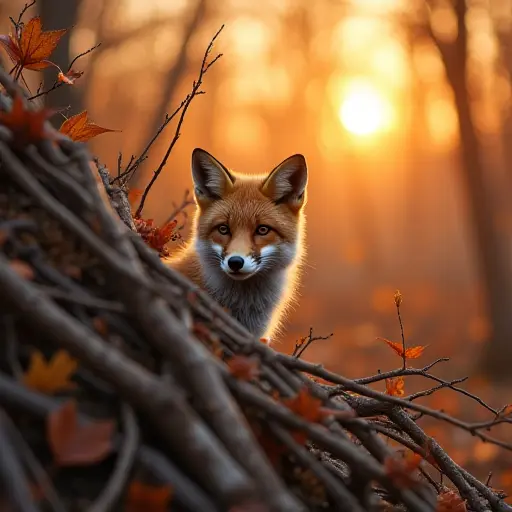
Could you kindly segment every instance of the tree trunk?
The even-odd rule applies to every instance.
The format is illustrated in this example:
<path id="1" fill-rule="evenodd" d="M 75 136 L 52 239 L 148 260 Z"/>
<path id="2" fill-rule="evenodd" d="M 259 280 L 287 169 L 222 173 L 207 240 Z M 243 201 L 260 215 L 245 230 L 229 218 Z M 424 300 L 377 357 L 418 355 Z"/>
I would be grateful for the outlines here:
<path id="1" fill-rule="evenodd" d="M 52 59 L 65 73 L 73 57 L 70 54 L 71 27 L 76 24 L 80 5 L 80 0 L 40 0 L 38 4 L 40 8 L 43 30 L 54 30 L 66 28 L 70 29 L 62 38 L 52 54 Z M 82 102 L 81 96 L 77 88 L 69 86 L 62 86 L 46 96 L 45 102 L 47 107 L 60 109 L 69 107 L 71 110 L 65 114 L 73 114 L 77 113 L 81 110 Z M 44 89 L 47 90 L 52 87 L 56 80 L 58 71 L 53 66 L 44 70 Z M 62 122 L 57 116 L 55 118 L 57 122 Z"/>
<path id="2" fill-rule="evenodd" d="M 486 345 L 480 365 L 480 369 L 487 378 L 495 382 L 510 379 L 510 368 L 512 364 L 512 353 L 509 349 L 512 338 L 512 291 L 511 270 L 509 262 L 507 246 L 500 237 L 495 226 L 493 205 L 487 192 L 481 155 L 481 148 L 474 125 L 466 80 L 467 44 L 467 31 L 465 23 L 466 5 L 465 0 L 456 0 L 455 7 L 458 23 L 458 35 L 453 43 L 446 44 L 433 37 L 440 51 L 449 83 L 453 92 L 459 125 L 460 149 L 462 178 L 468 198 L 470 217 L 474 231 L 474 241 L 477 250 L 478 266 L 487 303 L 489 318 L 492 330 L 490 339 Z"/>

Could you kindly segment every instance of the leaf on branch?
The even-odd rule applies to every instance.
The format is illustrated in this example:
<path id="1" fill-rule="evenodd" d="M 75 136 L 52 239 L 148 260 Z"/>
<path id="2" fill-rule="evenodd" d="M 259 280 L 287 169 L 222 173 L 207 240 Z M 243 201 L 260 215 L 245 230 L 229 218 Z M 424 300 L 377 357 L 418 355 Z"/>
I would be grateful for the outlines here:
<path id="1" fill-rule="evenodd" d="M 406 348 L 405 355 L 406 359 L 415 359 L 420 357 L 427 346 L 413 346 L 415 347 Z M 382 337 L 376 338 L 386 342 L 389 347 L 396 353 L 401 357 L 405 356 L 404 355 L 403 347 L 402 343 L 398 342 L 394 342 Z"/>
<path id="2" fill-rule="evenodd" d="M 497 419 L 499 418 L 500 419 L 506 418 L 512 415 L 512 404 L 507 404 L 498 412 Z"/>
<path id="3" fill-rule="evenodd" d="M 30 361 L 28 369 L 24 375 L 23 382 L 28 388 L 47 394 L 53 394 L 57 392 L 75 388 L 77 384 L 70 380 L 79 363 L 74 359 L 64 350 L 58 350 L 47 363 L 42 353 L 38 350 L 34 350 L 31 355 Z"/>
<path id="4" fill-rule="evenodd" d="M 399 397 L 404 395 L 404 386 L 405 382 L 403 377 L 400 376 L 395 378 L 389 378 L 385 380 L 386 388 L 386 394 L 392 396 L 397 396 Z"/>
<path id="5" fill-rule="evenodd" d="M 449 490 L 443 492 L 438 495 L 436 512 L 466 512 L 467 510 L 465 502 L 456 491 Z"/>
<path id="6" fill-rule="evenodd" d="M 114 421 L 97 421 L 82 425 L 78 424 L 77 407 L 75 400 L 70 400 L 60 408 L 52 412 L 47 418 L 47 438 L 57 466 L 77 466 L 94 464 L 104 459 L 112 451 L 112 441 L 115 425 Z"/>
<path id="7" fill-rule="evenodd" d="M 12 61 L 15 63 L 17 68 L 23 68 L 31 70 L 41 70 L 51 66 L 57 66 L 48 59 L 53 52 L 62 36 L 68 31 L 66 29 L 47 31 L 42 31 L 42 25 L 40 17 L 38 16 L 31 19 L 22 27 L 19 40 L 11 34 L 0 36 L 0 42 L 4 47 Z"/>
<path id="8" fill-rule="evenodd" d="M 127 492 L 126 501 L 125 512 L 167 512 L 172 496 L 172 486 L 158 486 L 146 484 L 137 480 L 133 480 L 130 485 Z"/>
<path id="9" fill-rule="evenodd" d="M 120 130 L 109 129 L 101 127 L 88 120 L 88 114 L 86 110 L 76 115 L 71 117 L 64 121 L 59 130 L 62 134 L 66 135 L 73 140 L 77 142 L 86 142 L 95 137 L 101 134 L 109 132 L 119 132 Z"/>
<path id="10" fill-rule="evenodd" d="M 322 401 L 311 394 L 307 387 L 303 387 L 295 397 L 283 400 L 283 404 L 296 414 L 311 422 L 321 422 L 326 417 L 333 413 L 329 410 L 322 407 Z"/>
<path id="11" fill-rule="evenodd" d="M 231 375 L 237 379 L 246 381 L 250 381 L 256 379 L 259 375 L 260 371 L 259 364 L 257 360 L 251 359 L 245 356 L 236 355 L 227 362 Z"/>
<path id="12" fill-rule="evenodd" d="M 400 458 L 393 456 L 388 456 L 384 462 L 384 467 L 387 475 L 392 481 L 395 486 L 399 488 L 406 489 L 414 487 L 419 483 L 417 471 L 422 460 L 422 456 L 409 450 L 406 455 Z"/>
<path id="13" fill-rule="evenodd" d="M 64 83 L 68 85 L 74 85 L 75 81 L 82 76 L 84 72 L 82 71 L 76 71 L 72 69 L 65 73 L 62 72 L 62 71 L 58 73 L 57 78 L 58 81 Z"/>
<path id="14" fill-rule="evenodd" d="M 134 217 L 134 222 L 136 229 L 147 245 L 159 252 L 160 256 L 165 257 L 169 255 L 168 249 L 164 246 L 171 241 L 175 241 L 181 237 L 177 229 L 177 220 L 170 221 L 161 227 L 155 227 L 153 224 L 153 219 L 146 220 L 138 217 Z"/>
<path id="15" fill-rule="evenodd" d="M 22 260 L 15 259 L 10 261 L 9 265 L 12 270 L 16 272 L 19 276 L 27 280 L 33 280 L 35 276 L 33 268 Z"/>
<path id="16" fill-rule="evenodd" d="M 45 125 L 46 120 L 56 112 L 50 109 L 32 110 L 26 110 L 22 97 L 18 94 L 13 99 L 11 110 L 8 112 L 0 112 L 0 123 L 8 128 L 12 132 L 15 144 L 20 147 L 46 139 L 50 137 L 50 133 L 46 130 Z"/>

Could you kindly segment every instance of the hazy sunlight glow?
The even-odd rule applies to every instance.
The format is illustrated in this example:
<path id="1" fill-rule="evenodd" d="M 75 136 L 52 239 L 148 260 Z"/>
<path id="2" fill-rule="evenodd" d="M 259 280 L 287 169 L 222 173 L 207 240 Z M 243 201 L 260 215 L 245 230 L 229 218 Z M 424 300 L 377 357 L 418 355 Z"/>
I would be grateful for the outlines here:
<path id="1" fill-rule="evenodd" d="M 339 110 L 339 118 L 346 130 L 355 135 L 362 136 L 367 136 L 385 130 L 390 120 L 390 105 L 375 87 L 368 83 L 358 81 L 350 85 L 343 94 L 341 106 Z"/>

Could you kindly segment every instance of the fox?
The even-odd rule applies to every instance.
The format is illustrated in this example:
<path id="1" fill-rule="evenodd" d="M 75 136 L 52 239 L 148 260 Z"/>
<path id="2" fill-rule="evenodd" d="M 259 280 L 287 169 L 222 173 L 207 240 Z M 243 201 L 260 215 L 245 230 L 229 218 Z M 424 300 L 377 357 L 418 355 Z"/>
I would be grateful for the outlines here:
<path id="1" fill-rule="evenodd" d="M 229 169 L 207 151 L 197 148 L 192 151 L 191 167 L 194 190 L 195 208 L 189 240 L 172 254 L 165 263 L 185 276 L 223 307 L 253 335 L 270 343 L 280 334 L 285 315 L 297 301 L 298 291 L 305 255 L 305 218 L 304 209 L 307 199 L 308 168 L 303 154 L 296 154 L 284 160 L 269 173 L 256 175 L 239 173 Z"/>

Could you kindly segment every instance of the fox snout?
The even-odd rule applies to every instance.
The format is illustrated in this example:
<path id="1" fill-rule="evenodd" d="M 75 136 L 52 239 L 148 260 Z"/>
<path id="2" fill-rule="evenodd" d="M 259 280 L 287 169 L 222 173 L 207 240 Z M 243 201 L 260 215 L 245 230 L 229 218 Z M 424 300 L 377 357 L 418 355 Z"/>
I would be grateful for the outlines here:
<path id="1" fill-rule="evenodd" d="M 253 256 L 249 255 L 244 255 L 236 253 L 226 254 L 222 259 L 221 264 L 221 269 L 234 279 L 245 279 L 253 275 L 258 269 L 258 265 Z"/>

